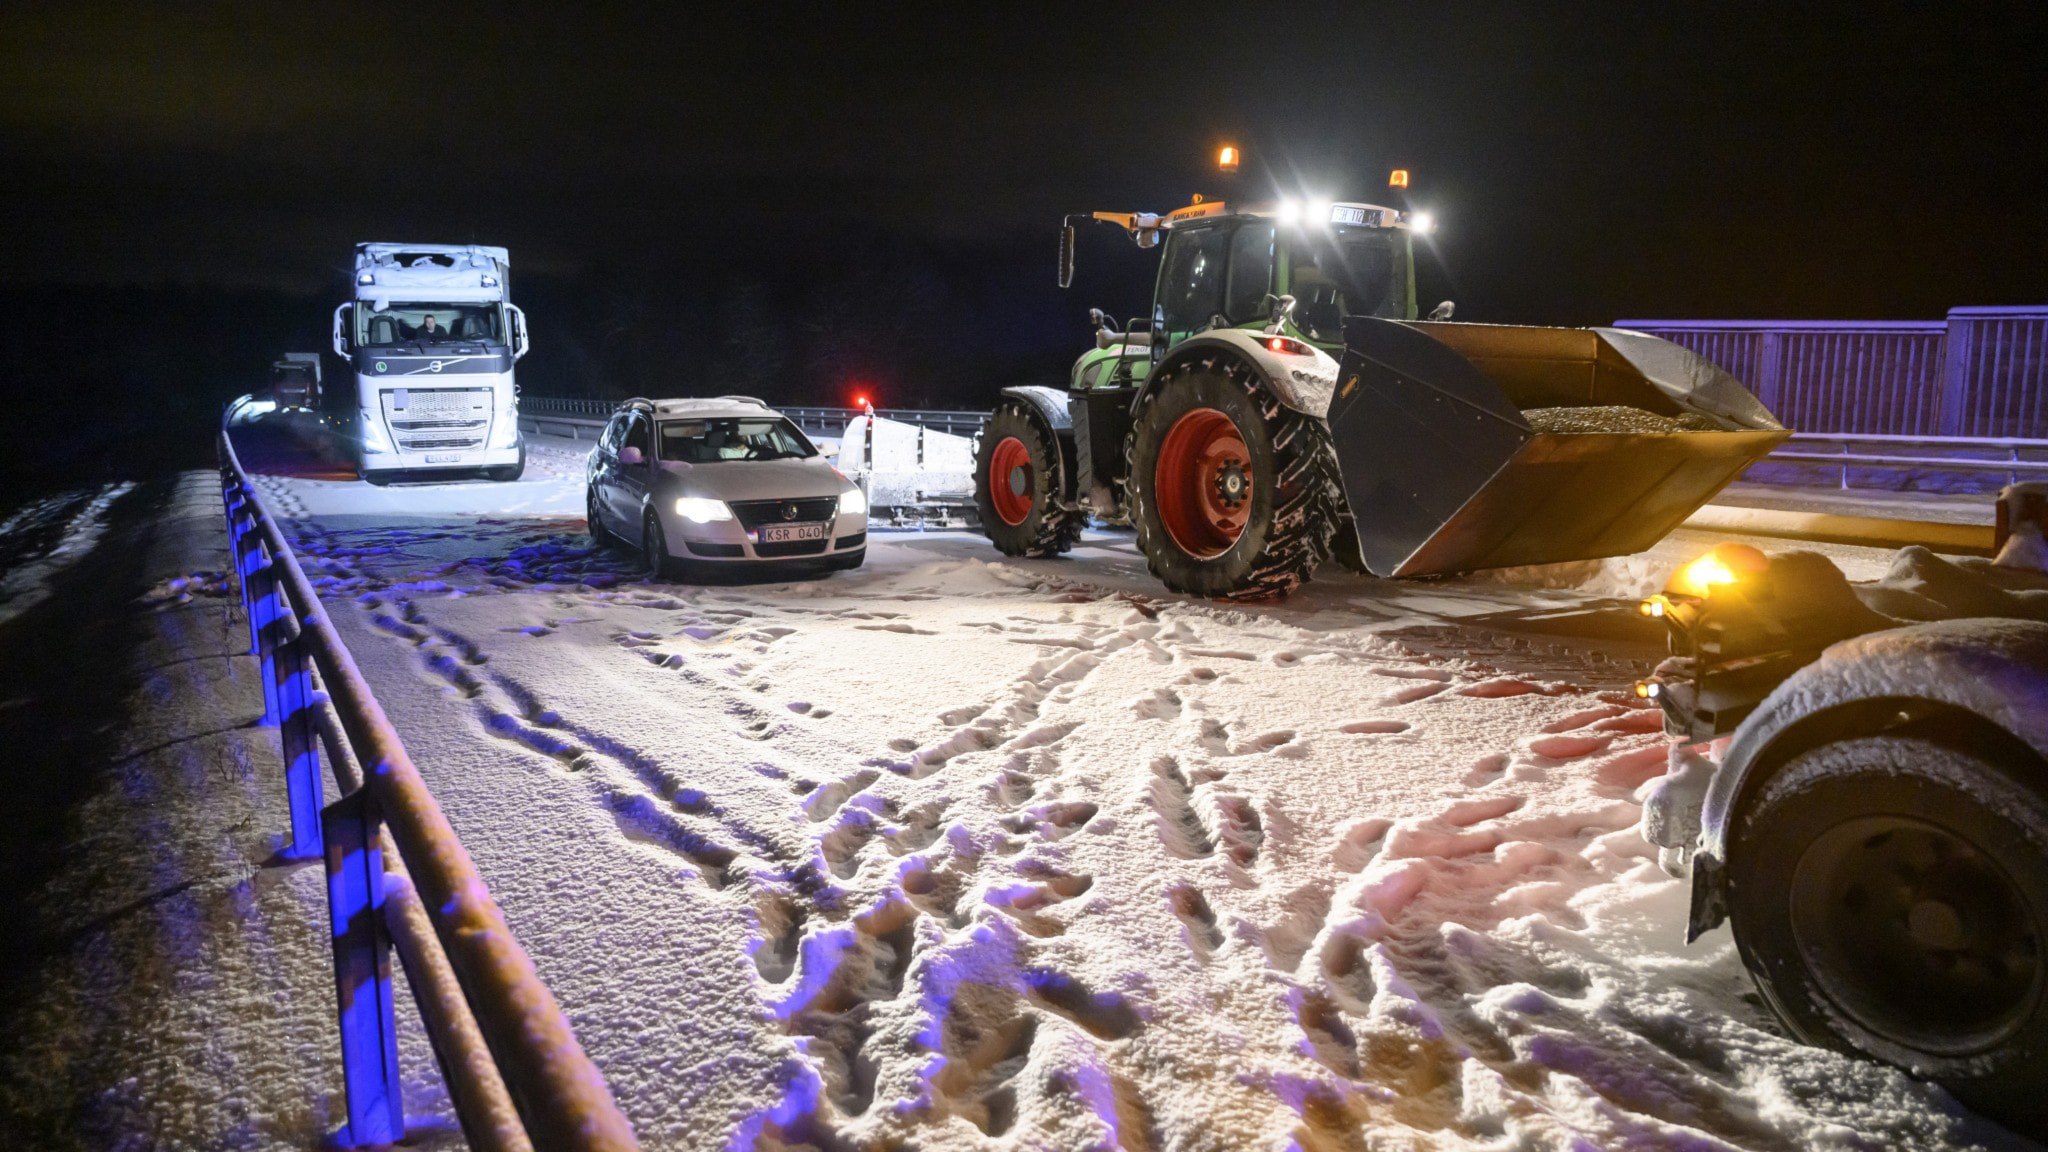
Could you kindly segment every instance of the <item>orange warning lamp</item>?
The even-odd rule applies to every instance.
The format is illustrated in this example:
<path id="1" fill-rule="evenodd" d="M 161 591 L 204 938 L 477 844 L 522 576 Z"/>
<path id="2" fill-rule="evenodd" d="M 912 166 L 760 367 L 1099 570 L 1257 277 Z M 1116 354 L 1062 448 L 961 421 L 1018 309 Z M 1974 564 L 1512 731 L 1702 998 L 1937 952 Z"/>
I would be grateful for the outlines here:
<path id="1" fill-rule="evenodd" d="M 1402 168 L 1397 168 L 1392 171 L 1389 178 L 1389 188 L 1408 189 L 1410 182 L 1409 170 Z"/>
<path id="2" fill-rule="evenodd" d="M 1240 152 L 1235 146 L 1224 145 L 1218 152 L 1218 170 L 1227 174 L 1233 174 L 1238 171 L 1240 160 Z"/>

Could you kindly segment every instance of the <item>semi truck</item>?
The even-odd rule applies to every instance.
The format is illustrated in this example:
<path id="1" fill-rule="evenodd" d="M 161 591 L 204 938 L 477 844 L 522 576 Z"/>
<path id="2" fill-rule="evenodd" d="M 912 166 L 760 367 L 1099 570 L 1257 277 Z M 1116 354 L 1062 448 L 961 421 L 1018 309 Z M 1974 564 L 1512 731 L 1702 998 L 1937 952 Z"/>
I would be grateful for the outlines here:
<path id="1" fill-rule="evenodd" d="M 1998 561 L 1950 561 L 1917 547 L 1901 551 L 1883 580 L 1853 585 L 1821 554 L 1795 551 L 1767 557 L 1739 544 L 1721 544 L 1685 568 L 1640 610 L 1666 625 L 1673 654 L 1635 691 L 1663 710 L 1672 768 L 1648 787 L 1642 829 L 1668 871 L 1691 882 L 1688 941 L 1726 922 L 1741 958 L 1771 1011 L 1801 1040 L 1887 1063 L 1937 1082 L 1977 1110 L 2039 1138 L 2048 1128 L 2048 838 L 2048 554 L 2048 484 L 2018 484 L 2002 495 Z"/>
<path id="2" fill-rule="evenodd" d="M 356 446 L 359 475 L 370 484 L 385 484 L 402 477 L 478 471 L 496 481 L 516 480 L 524 471 L 525 455 L 513 368 L 529 349 L 525 316 L 509 299 L 509 254 L 503 247 L 370 242 L 356 245 L 349 300 L 334 310 L 332 336 L 334 353 L 352 364 L 356 398 Z"/>
<path id="3" fill-rule="evenodd" d="M 1201 197 L 1169 213 L 1095 212 L 1068 216 L 1061 232 L 1059 284 L 1071 284 L 1079 226 L 1109 224 L 1161 255 L 1150 313 L 1121 325 L 1095 309 L 1096 346 L 1075 361 L 1067 387 L 1006 388 L 983 431 L 976 464 L 977 506 L 986 535 L 1006 555 L 1053 557 L 1074 547 L 1086 516 L 1131 524 L 1152 572 L 1174 591 L 1244 601 L 1286 594 L 1329 558 L 1379 576 L 1412 576 L 1628 554 L 1649 547 L 1789 434 L 1738 379 L 1688 350 L 1640 332 L 1453 323 L 1448 302 L 1418 320 L 1412 244 L 1432 226 L 1427 214 L 1398 205 L 1291 198 L 1242 203 Z M 1389 183 L 1405 202 L 1409 173 L 1397 169 Z"/>

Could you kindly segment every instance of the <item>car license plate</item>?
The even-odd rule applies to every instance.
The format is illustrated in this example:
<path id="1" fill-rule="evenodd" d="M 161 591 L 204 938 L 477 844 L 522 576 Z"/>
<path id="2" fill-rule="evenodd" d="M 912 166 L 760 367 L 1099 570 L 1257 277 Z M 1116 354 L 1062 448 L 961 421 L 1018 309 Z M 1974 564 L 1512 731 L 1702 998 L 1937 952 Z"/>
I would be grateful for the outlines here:
<path id="1" fill-rule="evenodd" d="M 825 538 L 827 525 L 821 522 L 797 524 L 763 526 L 759 531 L 760 543 L 776 543 L 820 540 Z"/>
<path id="2" fill-rule="evenodd" d="M 452 463 L 459 462 L 461 458 L 460 454 L 428 454 L 426 457 L 426 463 Z"/>

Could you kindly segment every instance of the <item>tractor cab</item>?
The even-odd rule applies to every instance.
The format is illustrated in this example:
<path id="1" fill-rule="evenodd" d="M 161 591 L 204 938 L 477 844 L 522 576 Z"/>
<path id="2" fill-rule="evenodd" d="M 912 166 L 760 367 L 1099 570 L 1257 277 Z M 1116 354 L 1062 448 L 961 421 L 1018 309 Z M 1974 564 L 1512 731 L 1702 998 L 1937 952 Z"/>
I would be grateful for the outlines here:
<path id="1" fill-rule="evenodd" d="M 1131 320 L 1121 330 L 1098 311 L 1097 347 L 1074 364 L 1072 390 L 1137 387 L 1168 351 L 1190 336 L 1221 328 L 1271 329 L 1282 301 L 1292 300 L 1275 333 L 1306 342 L 1334 355 L 1344 346 L 1343 323 L 1353 316 L 1412 321 L 1417 316 L 1411 237 L 1419 222 L 1401 210 L 1370 204 L 1285 200 L 1237 207 L 1196 197 L 1194 203 L 1163 215 L 1144 213 L 1096 213 L 1070 218 L 1062 247 L 1062 284 L 1071 281 L 1074 221 L 1083 218 L 1121 225 L 1141 248 L 1164 245 L 1150 317 Z"/>

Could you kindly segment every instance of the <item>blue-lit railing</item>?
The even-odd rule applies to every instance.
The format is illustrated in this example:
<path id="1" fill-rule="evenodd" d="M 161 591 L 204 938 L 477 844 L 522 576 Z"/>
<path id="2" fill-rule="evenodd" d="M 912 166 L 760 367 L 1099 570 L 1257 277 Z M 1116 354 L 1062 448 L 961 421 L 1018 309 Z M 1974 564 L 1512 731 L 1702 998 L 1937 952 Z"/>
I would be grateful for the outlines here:
<path id="1" fill-rule="evenodd" d="M 533 1148 L 621 1152 L 638 1147 L 632 1130 L 500 911 L 347 650 L 274 519 L 267 513 L 223 430 L 218 441 L 226 523 L 255 653 L 261 662 L 266 722 L 278 728 L 291 808 L 289 857 L 325 861 L 348 1120 L 336 1141 L 358 1148 L 398 1143 L 406 1134 L 396 1040 L 391 957 L 398 954 L 469 1146 L 490 1152 L 532 1152 Z M 341 795 L 325 803 L 321 767 L 323 748 Z"/>

